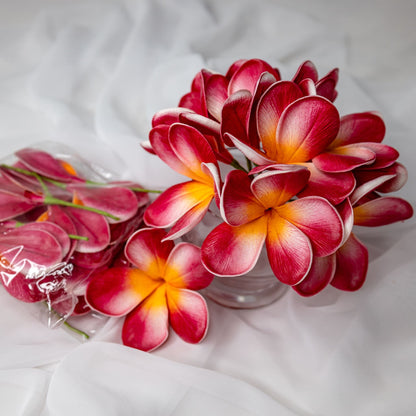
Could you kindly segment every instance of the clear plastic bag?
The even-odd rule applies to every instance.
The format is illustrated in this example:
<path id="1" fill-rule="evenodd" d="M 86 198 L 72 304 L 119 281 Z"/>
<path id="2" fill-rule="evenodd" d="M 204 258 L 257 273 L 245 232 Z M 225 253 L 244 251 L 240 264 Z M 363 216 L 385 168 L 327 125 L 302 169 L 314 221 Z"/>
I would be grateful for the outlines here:
<path id="1" fill-rule="evenodd" d="M 10 295 L 23 302 L 39 304 L 40 318 L 51 328 L 64 324 L 84 338 L 89 338 L 105 320 L 91 311 L 84 298 L 86 287 L 91 276 L 95 273 L 108 267 L 127 263 L 123 253 L 123 244 L 133 232 L 142 225 L 143 214 L 149 202 L 148 194 L 137 183 L 125 181 L 119 182 L 104 169 L 82 159 L 72 149 L 54 144 L 44 143 L 33 147 L 22 149 L 2 161 L 0 169 L 0 280 L 4 288 Z"/>

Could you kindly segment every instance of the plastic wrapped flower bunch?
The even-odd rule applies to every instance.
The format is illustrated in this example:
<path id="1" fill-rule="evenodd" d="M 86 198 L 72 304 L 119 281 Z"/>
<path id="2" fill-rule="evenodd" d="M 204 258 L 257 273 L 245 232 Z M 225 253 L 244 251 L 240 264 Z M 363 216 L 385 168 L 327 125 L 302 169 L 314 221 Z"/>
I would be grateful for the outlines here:
<path id="1" fill-rule="evenodd" d="M 91 310 L 85 301 L 86 286 L 93 272 L 101 271 L 122 260 L 120 256 L 125 241 L 141 224 L 145 207 L 149 204 L 149 197 L 138 185 L 130 182 L 100 183 L 90 181 L 76 171 L 73 165 L 67 161 L 60 159 L 45 151 L 35 148 L 25 148 L 15 153 L 17 161 L 0 166 L 0 279 L 7 292 L 19 300 L 30 303 L 44 302 L 48 307 L 55 324 L 62 323 L 70 316 L 86 314 Z M 74 160 L 74 155 L 68 155 Z"/>

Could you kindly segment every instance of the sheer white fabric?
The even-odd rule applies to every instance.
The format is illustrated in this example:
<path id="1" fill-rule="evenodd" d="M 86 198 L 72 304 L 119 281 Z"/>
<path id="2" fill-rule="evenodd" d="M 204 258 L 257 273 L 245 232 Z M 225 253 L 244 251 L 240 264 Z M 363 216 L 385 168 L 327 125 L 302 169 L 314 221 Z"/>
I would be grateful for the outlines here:
<path id="1" fill-rule="evenodd" d="M 415 134 L 414 117 L 416 90 L 413 73 L 416 66 L 416 35 L 413 22 L 416 6 L 412 0 L 345 1 L 305 0 L 156 0 L 120 1 L 21 0 L 0 3 L 0 157 L 5 157 L 25 145 L 46 141 L 65 143 L 121 178 L 132 178 L 150 187 L 165 187 L 181 179 L 164 164 L 143 151 L 138 143 L 146 138 L 154 111 L 176 105 L 181 95 L 188 91 L 193 76 L 203 66 L 224 72 L 235 59 L 261 57 L 279 67 L 284 77 L 290 79 L 300 62 L 311 58 L 323 75 L 335 66 L 341 68 L 337 106 L 342 114 L 370 110 L 380 111 L 387 124 L 386 143 L 396 147 L 409 171 L 409 183 L 398 193 L 416 206 Z M 360 230 L 359 235 L 368 247 L 371 259 L 367 282 L 359 292 L 350 294 L 330 289 L 308 300 L 289 291 L 277 303 L 257 310 L 243 311 L 225 309 L 209 301 L 210 328 L 206 339 L 199 345 L 188 345 L 172 334 L 165 345 L 150 355 L 120 345 L 121 320 L 111 319 L 98 326 L 95 337 L 85 345 L 61 328 L 49 330 L 40 318 L 39 307 L 18 302 L 0 289 L 0 415 L 21 416 L 193 415 L 404 416 L 416 414 L 414 379 L 416 372 L 416 262 L 415 257 L 416 223 L 414 218 L 403 224 Z"/>

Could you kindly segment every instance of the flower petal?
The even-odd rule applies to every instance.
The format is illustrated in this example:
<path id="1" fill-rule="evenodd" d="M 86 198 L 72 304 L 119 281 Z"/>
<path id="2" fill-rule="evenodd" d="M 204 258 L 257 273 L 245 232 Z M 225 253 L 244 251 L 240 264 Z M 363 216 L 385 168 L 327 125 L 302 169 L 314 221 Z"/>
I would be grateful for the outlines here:
<path id="1" fill-rule="evenodd" d="M 380 197 L 378 198 L 367 202 L 361 205 L 354 207 L 354 224 L 357 225 L 373 227 L 378 226 L 385 225 L 400 221 L 403 221 L 413 216 L 413 207 L 406 201 L 397 197 Z"/>
<path id="2" fill-rule="evenodd" d="M 302 165 L 308 167 L 311 174 L 307 185 L 298 195 L 298 197 L 313 196 L 320 196 L 326 198 L 333 204 L 338 204 L 345 200 L 351 193 L 354 189 L 356 182 L 352 172 L 346 172 L 332 173 L 324 172 L 318 169 L 311 163 L 306 163 Z"/>
<path id="3" fill-rule="evenodd" d="M 160 279 L 164 274 L 166 262 L 174 246 L 173 241 L 162 241 L 166 235 L 165 231 L 160 229 L 154 229 L 146 228 L 137 231 L 128 239 L 125 245 L 125 255 L 130 262 L 149 276 L 155 279 Z"/>
<path id="4" fill-rule="evenodd" d="M 126 187 L 117 186 L 97 187 L 93 187 L 82 185 L 76 185 L 70 187 L 74 194 L 74 203 L 80 204 L 104 211 L 120 219 L 118 221 L 108 218 L 109 223 L 125 221 L 131 218 L 136 214 L 138 207 L 138 201 L 134 192 Z"/>
<path id="5" fill-rule="evenodd" d="M 155 153 L 158 157 L 174 170 L 179 173 L 183 175 L 188 177 L 192 177 L 193 175 L 192 171 L 180 160 L 172 148 L 170 143 L 168 139 L 169 131 L 170 126 L 166 125 L 160 125 L 155 127 L 150 131 L 149 136 L 149 140 L 152 148 Z"/>
<path id="6" fill-rule="evenodd" d="M 315 66 L 311 61 L 307 60 L 300 65 L 296 73 L 293 78 L 293 82 L 298 83 L 307 78 L 311 78 L 314 83 L 318 80 L 318 72 Z"/>
<path id="7" fill-rule="evenodd" d="M 40 150 L 29 148 L 25 148 L 16 152 L 15 154 L 26 167 L 39 174 L 62 182 L 69 182 L 74 179 L 73 175 L 69 174 L 67 170 L 62 165 L 59 160 L 48 153 Z"/>
<path id="8" fill-rule="evenodd" d="M 25 274 L 11 268 L 4 264 L 3 259 L 0 263 L 0 281 L 8 293 L 15 298 L 21 301 L 29 303 L 39 302 L 46 299 L 47 295 L 45 291 L 40 290 L 37 284 L 39 279 L 28 278 Z"/>
<path id="9" fill-rule="evenodd" d="M 287 106 L 296 100 L 302 97 L 302 92 L 295 83 L 288 81 L 279 81 L 272 85 L 264 94 L 258 103 L 257 116 L 257 129 L 265 152 L 270 158 L 275 159 L 276 157 L 276 132 L 279 120 L 283 112 Z"/>
<path id="10" fill-rule="evenodd" d="M 254 163 L 258 165 L 264 165 L 273 164 L 277 163 L 274 160 L 270 159 L 264 154 L 258 150 L 247 144 L 239 140 L 233 136 L 225 132 L 224 137 L 231 141 L 235 147 L 239 150 L 250 160 Z"/>
<path id="11" fill-rule="evenodd" d="M 326 172 L 343 172 L 350 171 L 361 166 L 368 165 L 376 160 L 376 154 L 372 150 L 365 146 L 349 145 L 334 148 L 318 155 L 313 158 L 313 164 L 319 169 Z"/>
<path id="12" fill-rule="evenodd" d="M 168 311 L 166 297 L 166 290 L 165 285 L 162 285 L 132 311 L 126 317 L 123 325 L 122 334 L 122 340 L 124 345 L 146 351 L 152 351 L 164 343 L 168 337 L 169 333 Z"/>
<path id="13" fill-rule="evenodd" d="M 172 227 L 164 239 L 168 239 L 172 240 L 180 237 L 192 229 L 200 222 L 207 212 L 212 199 L 212 197 L 210 196 L 196 205 L 190 209 L 181 217 L 176 222 Z"/>
<path id="14" fill-rule="evenodd" d="M 8 276 L 10 278 L 17 274 L 22 273 L 29 274 L 28 279 L 34 279 L 44 274 L 46 269 L 52 267 L 56 266 L 62 262 L 62 247 L 56 238 L 48 232 L 42 229 L 33 228 L 23 225 L 18 228 L 8 230 L 2 233 L 0 240 L 0 258 L 2 266 L 7 268 L 10 272 Z"/>
<path id="15" fill-rule="evenodd" d="M 335 89 L 338 82 L 339 72 L 338 68 L 334 68 L 334 69 L 316 83 L 316 88 L 317 94 L 326 98 L 332 102 L 334 102 L 337 96 L 337 92 Z"/>
<path id="16" fill-rule="evenodd" d="M 184 289 L 178 289 L 170 287 L 167 291 L 167 296 L 170 324 L 177 334 L 186 342 L 195 344 L 203 340 L 206 334 L 208 327 L 208 312 L 206 303 L 203 297 L 199 293 Z"/>
<path id="17" fill-rule="evenodd" d="M 279 215 L 301 230 L 311 241 L 315 256 L 327 256 L 335 252 L 342 242 L 343 236 L 343 224 L 340 216 L 334 207 L 326 200 L 320 197 L 304 197 L 288 203 L 277 208 L 277 211 Z"/>
<path id="18" fill-rule="evenodd" d="M 290 285 L 298 284 L 305 278 L 309 271 L 312 263 L 312 248 L 308 237 L 301 231 L 288 221 L 281 217 L 275 212 L 273 212 L 268 223 L 266 245 L 269 262 L 275 276 L 283 283 Z"/>
<path id="19" fill-rule="evenodd" d="M 86 291 L 86 301 L 91 308 L 101 313 L 111 316 L 123 316 L 131 311 L 142 301 L 158 288 L 161 282 L 150 278 L 140 270 L 134 268 L 120 267 L 115 267 L 94 273 L 90 278 Z"/>
<path id="20" fill-rule="evenodd" d="M 308 169 L 302 166 L 291 165 L 287 166 L 283 165 L 275 165 L 272 170 L 263 172 L 253 179 L 251 186 L 252 193 L 261 203 L 266 208 L 277 207 L 284 203 L 294 196 L 304 188 L 308 181 L 310 174 Z"/>
<path id="21" fill-rule="evenodd" d="M 29 211 L 39 204 L 32 202 L 26 198 L 22 195 L 17 193 L 11 192 L 5 189 L 0 189 L 0 221 L 4 221 L 15 217 L 25 213 Z"/>
<path id="22" fill-rule="evenodd" d="M 373 163 L 366 167 L 366 169 L 378 169 L 387 167 L 393 164 L 399 156 L 399 154 L 397 150 L 390 146 L 380 143 L 364 142 L 366 143 L 360 143 L 360 146 L 364 146 L 371 150 L 371 151 L 375 153 L 376 157 L 375 161 Z"/>
<path id="23" fill-rule="evenodd" d="M 236 92 L 240 90 L 248 90 L 253 96 L 259 79 L 264 72 L 268 72 L 275 76 L 276 79 L 280 79 L 280 76 L 276 70 L 271 67 L 268 63 L 262 60 L 258 59 L 251 59 L 244 62 L 236 71 L 231 78 L 228 86 L 228 90 L 229 96 Z"/>
<path id="24" fill-rule="evenodd" d="M 335 207 L 337 210 L 341 218 L 344 225 L 344 231 L 343 240 L 341 244 L 342 245 L 344 244 L 351 234 L 354 223 L 354 217 L 353 208 L 349 198 L 348 198 L 340 204 Z"/>
<path id="25" fill-rule="evenodd" d="M 258 259 L 266 237 L 267 223 L 267 218 L 262 217 L 247 224 L 236 227 L 223 223 L 212 230 L 205 239 L 201 247 L 202 253 L 202 261 L 204 265 L 211 273 L 222 276 L 233 276 L 245 274 L 251 270 L 255 265 Z"/>
<path id="26" fill-rule="evenodd" d="M 170 127 L 169 134 L 169 142 L 176 155 L 179 159 L 187 168 L 191 170 L 192 174 L 191 178 L 202 182 L 207 181 L 207 176 L 201 167 L 201 163 L 212 163 L 217 164 L 216 158 L 211 147 L 203 135 L 199 131 L 192 127 L 181 123 L 175 123 Z"/>
<path id="27" fill-rule="evenodd" d="M 224 133 L 228 133 L 239 139 L 241 141 L 245 143 L 249 142 L 248 133 L 248 126 L 252 99 L 252 95 L 246 90 L 242 90 L 234 93 L 226 100 L 222 109 L 221 124 L 221 130 L 222 136 L 226 145 L 230 146 L 234 145 L 232 143 Z"/>
<path id="28" fill-rule="evenodd" d="M 228 97 L 228 81 L 223 75 L 219 74 L 213 74 L 207 81 L 205 91 L 206 96 L 208 113 L 212 115 L 217 121 L 221 121 L 221 114 L 224 103 Z"/>
<path id="29" fill-rule="evenodd" d="M 103 250 L 109 245 L 111 238 L 109 225 L 105 217 L 99 214 L 77 208 L 65 207 L 64 209 L 66 214 L 70 217 L 75 226 L 77 235 L 88 239 L 86 240 L 77 240 L 76 251 L 83 253 L 94 253 Z"/>
<path id="30" fill-rule="evenodd" d="M 335 138 L 339 128 L 339 115 L 337 110 L 333 104 L 322 97 L 316 96 L 309 96 L 299 99 L 287 107 L 280 118 L 276 134 L 276 160 L 280 163 L 286 163 L 307 162 L 325 149 Z"/>
<path id="31" fill-rule="evenodd" d="M 265 207 L 260 204 L 251 191 L 251 181 L 249 177 L 245 172 L 238 170 L 232 170 L 227 176 L 223 188 L 220 208 L 222 216 L 229 225 L 236 226 L 245 224 L 264 215 Z"/>
<path id="32" fill-rule="evenodd" d="M 303 296 L 311 296 L 316 294 L 323 290 L 330 282 L 333 278 L 335 273 L 336 267 L 336 255 L 332 253 L 332 255 L 324 257 L 314 257 L 311 268 L 309 272 L 303 281 L 297 285 L 293 286 L 293 289 L 299 294 Z"/>
<path id="33" fill-rule="evenodd" d="M 148 226 L 166 228 L 171 226 L 194 207 L 210 198 L 213 199 L 215 191 L 213 187 L 196 181 L 181 183 L 174 185 L 163 192 L 153 203 L 149 205 L 144 215 L 144 221 Z"/>
<path id="34" fill-rule="evenodd" d="M 335 275 L 331 282 L 331 285 L 338 289 L 348 291 L 355 291 L 361 288 L 365 280 L 368 267 L 368 250 L 358 239 L 354 234 L 351 234 L 347 242 L 336 252 L 336 259 L 337 265 Z"/>
<path id="35" fill-rule="evenodd" d="M 355 113 L 343 116 L 340 122 L 340 128 L 336 138 L 331 144 L 331 147 L 335 147 L 364 142 L 371 142 L 380 143 L 384 137 L 386 129 L 385 125 L 381 117 L 377 114 L 373 112 L 364 112 L 360 113 Z"/>
<path id="36" fill-rule="evenodd" d="M 386 193 L 393 192 L 400 190 L 404 185 L 407 181 L 408 177 L 407 169 L 400 163 L 396 162 L 386 168 L 370 170 L 364 169 L 359 169 L 353 172 L 356 178 L 359 185 L 372 180 L 380 176 L 389 175 L 394 175 L 394 177 L 388 181 L 379 186 L 377 189 L 378 192 Z"/>
<path id="37" fill-rule="evenodd" d="M 174 287 L 179 288 L 184 288 L 194 290 L 199 290 L 208 286 L 211 282 L 214 276 L 204 268 L 201 261 L 201 251 L 199 247 L 189 243 L 178 243 L 172 251 L 169 256 L 166 266 L 164 277 L 165 281 Z"/>
<path id="38" fill-rule="evenodd" d="M 363 197 L 371 192 L 375 190 L 381 185 L 395 177 L 392 175 L 382 175 L 377 177 L 376 177 L 369 181 L 364 183 L 359 186 L 357 186 L 353 193 L 350 196 L 351 204 L 354 205 Z"/>
<path id="39" fill-rule="evenodd" d="M 192 110 L 182 107 L 177 107 L 173 108 L 170 108 L 159 111 L 152 116 L 152 127 L 156 127 L 162 125 L 170 126 L 171 124 L 176 123 L 180 121 L 180 115 L 184 113 L 195 114 Z"/>

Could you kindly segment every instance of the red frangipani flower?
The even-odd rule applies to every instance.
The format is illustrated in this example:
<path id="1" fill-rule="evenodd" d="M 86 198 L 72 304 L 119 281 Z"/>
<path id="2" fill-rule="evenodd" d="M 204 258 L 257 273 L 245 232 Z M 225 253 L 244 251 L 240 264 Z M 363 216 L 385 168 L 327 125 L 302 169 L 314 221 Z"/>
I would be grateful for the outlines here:
<path id="1" fill-rule="evenodd" d="M 223 187 L 221 198 L 221 213 L 226 222 L 219 225 L 207 236 L 202 246 L 202 257 L 204 265 L 215 274 L 225 276 L 241 275 L 254 268 L 265 241 L 270 264 L 275 275 L 282 282 L 291 285 L 297 284 L 303 280 L 310 270 L 314 255 L 322 257 L 334 253 L 341 243 L 343 236 L 343 225 L 340 215 L 326 200 L 320 197 L 307 197 L 290 201 L 306 184 L 310 175 L 308 169 L 300 166 L 292 166 L 280 165 L 271 170 L 262 172 L 252 180 L 245 172 L 235 170 L 229 173 Z"/>
<path id="2" fill-rule="evenodd" d="M 180 123 L 176 123 L 171 126 L 162 126 L 154 128 L 150 133 L 150 140 L 153 148 L 158 156 L 174 170 L 192 179 L 191 181 L 174 185 L 162 193 L 147 209 L 144 216 L 145 223 L 149 226 L 161 228 L 172 227 L 166 237 L 171 239 L 179 237 L 195 226 L 205 214 L 212 200 L 218 192 L 220 185 L 219 169 L 217 160 L 210 146 L 202 134 L 194 128 Z"/>
<path id="3" fill-rule="evenodd" d="M 167 339 L 170 325 L 181 338 L 190 343 L 199 343 L 206 334 L 208 322 L 208 313 L 205 301 L 202 296 L 194 291 L 204 288 L 209 285 L 213 277 L 202 265 L 199 248 L 189 243 L 181 243 L 175 246 L 173 242 L 165 239 L 167 233 L 158 229 L 142 229 L 133 234 L 125 245 L 125 256 L 136 267 L 114 267 L 94 275 L 88 285 L 86 293 L 87 302 L 95 310 L 111 316 L 126 316 L 123 327 L 122 336 L 125 345 L 147 351 L 157 348 Z"/>

